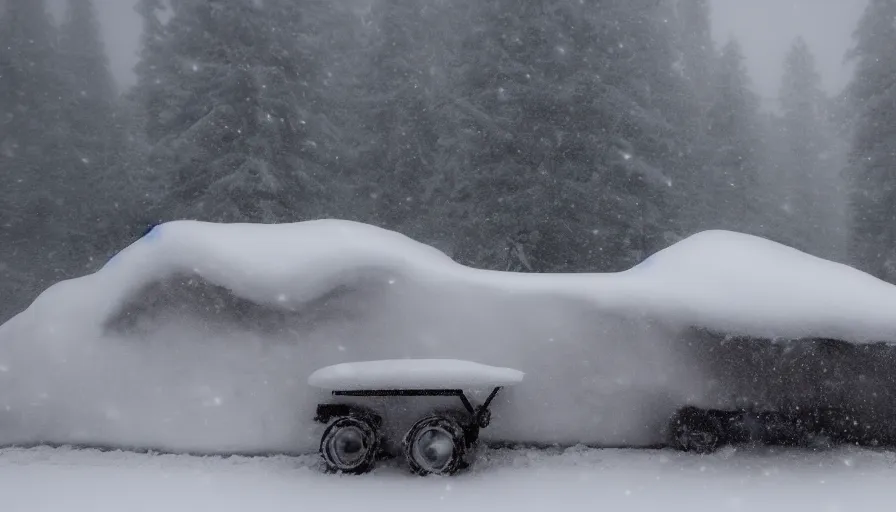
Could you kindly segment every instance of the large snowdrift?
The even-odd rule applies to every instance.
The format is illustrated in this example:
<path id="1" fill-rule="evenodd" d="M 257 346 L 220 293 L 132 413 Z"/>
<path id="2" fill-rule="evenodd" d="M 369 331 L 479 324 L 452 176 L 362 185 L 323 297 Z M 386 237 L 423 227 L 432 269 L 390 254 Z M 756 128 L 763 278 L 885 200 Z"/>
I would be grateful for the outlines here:
<path id="1" fill-rule="evenodd" d="M 57 284 L 45 291 L 27 310 L 0 327 L 0 443 L 89 443 L 197 451 L 315 451 L 319 429 L 311 422 L 315 402 L 328 399 L 327 393 L 307 386 L 307 378 L 316 368 L 348 361 L 411 358 L 452 358 L 523 370 L 527 379 L 495 400 L 493 425 L 484 434 L 486 439 L 546 443 L 645 444 L 660 442 L 665 419 L 683 403 L 721 405 L 795 389 L 788 400 L 851 400 L 813 382 L 815 375 L 829 375 L 825 361 L 810 367 L 799 361 L 804 374 L 789 380 L 756 378 L 748 361 L 731 360 L 743 346 L 724 352 L 717 338 L 693 329 L 759 338 L 836 338 L 855 343 L 896 340 L 896 288 L 861 272 L 756 237 L 721 231 L 702 232 L 654 255 L 631 270 L 615 274 L 515 274 L 473 269 L 457 264 L 441 252 L 396 233 L 348 221 L 324 220 L 284 225 L 225 225 L 186 221 L 164 224 L 120 253 L 97 273 Z M 393 408 L 414 411 L 426 405 L 426 399 L 395 399 Z M 880 388 L 880 401 L 892 394 Z"/>

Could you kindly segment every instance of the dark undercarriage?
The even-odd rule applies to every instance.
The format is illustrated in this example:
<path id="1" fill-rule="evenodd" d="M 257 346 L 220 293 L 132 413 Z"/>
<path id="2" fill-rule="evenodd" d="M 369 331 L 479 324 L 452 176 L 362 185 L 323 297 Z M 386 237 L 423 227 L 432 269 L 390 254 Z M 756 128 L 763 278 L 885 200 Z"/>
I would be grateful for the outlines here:
<path id="1" fill-rule="evenodd" d="M 669 422 L 669 444 L 677 449 L 699 453 L 710 453 L 726 445 L 754 444 L 801 447 L 815 447 L 844 444 L 874 447 L 883 446 L 896 446 L 896 440 L 888 428 L 879 428 L 871 423 L 863 423 L 854 415 L 843 409 L 822 407 L 775 411 L 702 409 L 697 407 L 686 407 L 679 410 Z"/>

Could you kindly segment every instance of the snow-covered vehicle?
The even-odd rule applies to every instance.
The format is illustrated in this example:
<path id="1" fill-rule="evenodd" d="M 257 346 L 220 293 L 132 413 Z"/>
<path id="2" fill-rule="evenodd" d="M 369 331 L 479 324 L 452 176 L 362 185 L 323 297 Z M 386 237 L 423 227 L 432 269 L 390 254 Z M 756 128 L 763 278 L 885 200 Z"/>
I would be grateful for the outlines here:
<path id="1" fill-rule="evenodd" d="M 526 381 L 501 392 L 492 403 L 502 418 L 480 434 L 482 442 L 541 445 L 651 446 L 667 442 L 669 418 L 684 406 L 721 410 L 829 407 L 845 410 L 861 424 L 879 423 L 884 438 L 896 431 L 895 351 L 886 347 L 896 340 L 896 287 L 847 266 L 821 259 L 758 237 L 723 231 L 702 232 L 663 249 L 628 271 L 609 274 L 526 274 L 481 270 L 460 265 L 444 253 L 392 231 L 348 221 L 322 220 L 278 225 L 220 224 L 186 221 L 162 224 L 122 251 L 96 273 L 51 286 L 24 311 L 0 327 L 0 445 L 40 443 L 117 446 L 200 453 L 315 453 L 320 445 L 319 426 L 308 413 L 331 396 L 306 384 L 306 378 L 319 368 L 344 362 L 398 359 L 459 359 L 525 371 Z M 384 416 L 406 419 L 422 412 L 392 399 L 383 404 Z"/>
<path id="2" fill-rule="evenodd" d="M 402 437 L 400 449 L 411 471 L 419 475 L 451 475 L 471 464 L 473 451 L 479 438 L 479 432 L 491 423 L 490 405 L 502 387 L 515 385 L 522 381 L 523 373 L 513 369 L 493 367 L 468 361 L 438 359 L 434 360 L 407 359 L 342 363 L 317 370 L 307 379 L 310 385 L 330 391 L 337 397 L 449 397 L 458 399 L 463 408 L 454 407 L 430 410 L 410 426 Z M 321 436 L 320 453 L 328 471 L 359 474 L 370 471 L 380 456 L 396 455 L 394 446 L 390 451 L 383 427 L 384 416 L 366 401 L 362 403 L 341 401 L 318 404 L 315 421 L 328 425 Z M 491 389 L 481 405 L 474 406 L 466 391 L 483 388 Z"/>

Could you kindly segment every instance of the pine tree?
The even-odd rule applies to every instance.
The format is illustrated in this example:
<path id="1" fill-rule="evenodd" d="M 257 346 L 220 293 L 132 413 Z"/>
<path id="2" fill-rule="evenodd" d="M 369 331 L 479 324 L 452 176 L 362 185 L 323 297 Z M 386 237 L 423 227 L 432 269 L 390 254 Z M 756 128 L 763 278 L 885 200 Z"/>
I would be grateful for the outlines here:
<path id="1" fill-rule="evenodd" d="M 759 196 L 759 174 L 760 154 L 758 100 L 750 88 L 741 50 L 739 44 L 732 40 L 723 47 L 713 82 L 712 104 L 707 113 L 708 118 L 707 137 L 710 144 L 715 148 L 702 173 L 706 211 L 706 229 L 726 229 L 764 235 L 768 229 L 766 222 L 767 210 L 756 200 Z"/>
<path id="2" fill-rule="evenodd" d="M 357 207 L 358 182 L 366 178 L 358 169 L 363 161 L 357 148 L 366 135 L 358 128 L 358 106 L 354 104 L 355 75 L 365 56 L 360 38 L 361 24 L 348 2 L 333 2 L 329 0 L 263 0 L 264 25 L 270 33 L 271 42 L 267 58 L 273 67 L 284 72 L 284 86 L 292 96 L 306 140 L 293 150 L 301 157 L 293 160 L 294 173 L 307 176 L 305 180 L 310 181 L 313 169 L 319 183 L 314 207 L 308 215 L 352 217 Z"/>
<path id="3" fill-rule="evenodd" d="M 58 175 L 54 159 L 63 138 L 59 122 L 59 99 L 62 93 L 55 54 L 55 33 L 42 0 L 9 0 L 0 28 L 0 131 L 0 165 L 6 174 L 4 182 L 10 185 L 5 191 L 8 195 L 7 208 L 17 212 L 16 219 L 9 219 L 12 223 L 45 221 L 52 203 L 44 192 Z"/>
<path id="4" fill-rule="evenodd" d="M 711 86 L 716 58 L 716 53 L 711 33 L 710 6 L 708 0 L 677 0 L 676 5 L 676 18 L 679 28 L 677 36 L 679 47 L 681 51 L 681 65 L 682 73 L 688 84 L 689 89 L 700 102 L 701 106 L 705 106 L 712 93 Z"/>
<path id="5" fill-rule="evenodd" d="M 62 115 L 67 132 L 65 158 L 61 163 L 66 169 L 65 188 L 58 191 L 57 196 L 66 199 L 69 213 L 65 223 L 71 228 L 66 243 L 84 250 L 93 245 L 112 224 L 121 220 L 121 212 L 117 211 L 115 197 L 120 193 L 123 182 L 119 167 L 123 156 L 124 144 L 123 131 L 116 107 L 116 90 L 101 37 L 100 27 L 92 0 L 69 0 L 66 17 L 61 26 L 59 51 L 60 69 L 64 87 Z"/>
<path id="6" fill-rule="evenodd" d="M 160 125 L 161 120 L 161 113 L 165 103 L 165 85 L 162 81 L 162 69 L 165 63 L 166 51 L 164 47 L 165 35 L 165 28 L 160 19 L 161 14 L 165 7 L 163 0 L 138 0 L 135 9 L 141 17 L 142 21 L 141 43 L 140 58 L 135 67 L 137 83 L 133 90 L 133 96 L 138 99 L 144 104 L 147 114 L 145 120 L 145 130 L 150 140 L 156 142 L 161 138 L 162 132 Z"/>
<path id="7" fill-rule="evenodd" d="M 21 307 L 46 285 L 64 276 L 61 248 L 57 245 L 65 230 L 59 221 L 65 219 L 67 212 L 56 192 L 65 181 L 65 169 L 59 160 L 65 149 L 65 136 L 60 99 L 63 93 L 56 56 L 56 34 L 42 0 L 8 0 L 0 24 L 0 173 L 3 185 L 0 189 L 0 277 L 1 316 Z"/>
<path id="8" fill-rule="evenodd" d="M 527 255 L 521 268 L 538 271 L 617 270 L 632 265 L 663 244 L 672 222 L 670 171 L 677 165 L 670 119 L 676 114 L 672 104 L 682 85 L 671 66 L 672 40 L 665 26 L 666 3 L 652 1 L 585 3 L 554 2 L 498 2 L 487 3 L 475 19 L 467 48 L 478 50 L 468 67 L 466 90 L 469 122 L 479 130 L 480 144 L 461 146 L 470 153 L 470 169 L 455 201 L 466 208 L 471 249 L 480 251 L 464 258 L 489 267 L 500 267 L 506 251 Z"/>
<path id="9" fill-rule="evenodd" d="M 785 61 L 780 97 L 782 112 L 778 135 L 784 151 L 781 160 L 774 166 L 777 176 L 770 180 L 772 186 L 764 194 L 781 195 L 782 209 L 778 212 L 782 220 L 777 239 L 820 256 L 836 257 L 841 234 L 839 179 L 840 160 L 833 144 L 834 135 L 827 121 L 826 107 L 827 101 L 821 88 L 820 77 L 816 69 L 814 56 L 803 39 L 799 37 L 794 43 Z"/>
<path id="10" fill-rule="evenodd" d="M 823 96 L 820 87 L 820 77 L 816 71 L 814 57 L 803 39 L 798 37 L 786 58 L 780 95 L 782 111 L 784 134 L 786 138 L 790 157 L 783 171 L 790 173 L 796 186 L 803 190 L 790 189 L 790 202 L 792 208 L 804 214 L 813 200 L 803 193 L 819 166 L 821 142 L 817 129 L 821 120 L 820 108 Z"/>
<path id="11" fill-rule="evenodd" d="M 160 209 L 162 217 L 182 217 L 231 222 L 238 221 L 272 222 L 303 219 L 314 214 L 327 177 L 313 159 L 317 143 L 309 138 L 297 80 L 304 80 L 302 65 L 280 50 L 278 37 L 270 31 L 262 5 L 252 0 L 180 0 L 172 3 L 172 15 L 159 39 L 144 47 L 142 74 L 138 76 L 142 102 L 145 108 L 150 140 L 154 143 L 154 169 L 170 185 Z"/>
<path id="12" fill-rule="evenodd" d="M 709 2 L 705 0 L 677 0 L 675 17 L 676 39 L 679 55 L 676 61 L 686 86 L 680 95 L 685 114 L 676 125 L 684 141 L 681 145 L 683 166 L 676 177 L 676 186 L 674 190 L 680 209 L 678 217 L 680 222 L 678 231 L 685 236 L 704 229 L 716 227 L 716 198 L 712 182 L 717 170 L 713 168 L 712 161 L 718 148 L 710 133 L 710 110 L 715 103 L 717 90 L 713 85 L 716 80 L 719 57 L 712 40 Z"/>
<path id="13" fill-rule="evenodd" d="M 896 0 L 870 0 L 855 32 L 856 44 L 851 54 L 856 63 L 856 72 L 849 89 L 852 107 L 859 114 L 856 120 L 848 171 L 850 183 L 850 203 L 852 226 L 851 261 L 861 268 L 885 280 L 896 283 L 896 189 L 896 75 Z"/>
<path id="14" fill-rule="evenodd" d="M 371 46 L 367 85 L 363 92 L 367 105 L 364 124 L 373 142 L 367 155 L 373 185 L 369 192 L 375 199 L 374 222 L 390 229 L 396 229 L 413 236 L 424 237 L 429 230 L 426 184 L 433 178 L 435 168 L 429 158 L 437 140 L 435 127 L 438 123 L 433 110 L 439 94 L 436 83 L 427 71 L 432 63 L 436 43 L 431 29 L 433 6 L 414 0 L 378 0 L 373 3 L 371 18 L 376 29 Z"/>
<path id="15" fill-rule="evenodd" d="M 170 6 L 166 0 L 138 0 L 134 8 L 142 20 L 139 59 L 135 66 L 136 84 L 124 94 L 122 112 L 127 112 L 125 119 L 129 122 L 127 136 L 129 150 L 125 166 L 133 187 L 141 190 L 142 194 L 137 203 L 142 206 L 143 213 L 135 216 L 135 221 L 143 225 L 151 225 L 161 220 L 165 201 L 172 186 L 168 172 L 171 165 L 163 146 L 159 144 L 165 133 L 163 125 L 165 107 L 170 100 L 170 84 L 165 81 L 165 71 L 170 64 L 166 60 L 171 54 L 166 48 L 166 28 L 161 19 L 162 15 Z"/>

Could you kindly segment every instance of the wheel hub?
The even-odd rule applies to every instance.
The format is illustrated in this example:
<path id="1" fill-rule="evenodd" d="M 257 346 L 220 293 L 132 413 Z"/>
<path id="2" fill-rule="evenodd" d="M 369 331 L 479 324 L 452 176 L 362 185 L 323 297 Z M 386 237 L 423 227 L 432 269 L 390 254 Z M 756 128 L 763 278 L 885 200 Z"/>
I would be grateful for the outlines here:
<path id="1" fill-rule="evenodd" d="M 432 428 L 420 433 L 414 444 L 414 449 L 416 458 L 426 470 L 434 472 L 439 472 L 451 461 L 454 454 L 454 442 L 450 434 L 444 430 L 439 428 Z"/>
<path id="2" fill-rule="evenodd" d="M 358 429 L 354 427 L 350 427 L 342 430 L 335 435 L 332 441 L 332 452 L 338 462 L 346 466 L 350 466 L 356 463 L 364 456 L 366 449 L 363 433 Z"/>

